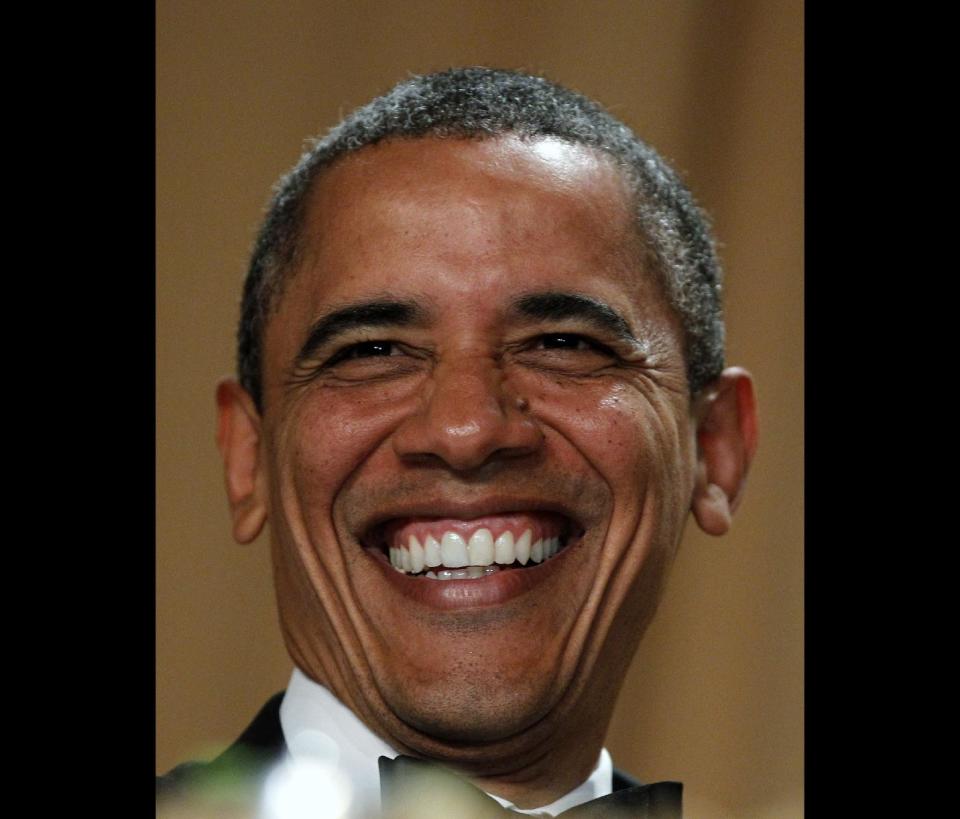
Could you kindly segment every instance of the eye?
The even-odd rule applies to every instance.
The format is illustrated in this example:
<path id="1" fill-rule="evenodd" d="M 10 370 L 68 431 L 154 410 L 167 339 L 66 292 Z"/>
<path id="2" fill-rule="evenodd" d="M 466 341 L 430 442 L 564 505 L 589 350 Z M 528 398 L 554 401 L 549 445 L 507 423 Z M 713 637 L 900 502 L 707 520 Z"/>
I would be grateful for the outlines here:
<path id="1" fill-rule="evenodd" d="M 533 335 L 519 345 L 513 354 L 518 362 L 541 370 L 574 376 L 584 376 L 605 370 L 618 360 L 618 356 L 611 348 L 589 336 L 573 332 L 552 332 Z"/>
<path id="2" fill-rule="evenodd" d="M 380 339 L 349 341 L 344 339 L 341 346 L 317 352 L 311 357 L 296 362 L 289 378 L 290 385 L 304 385 L 316 382 L 329 386 L 372 383 L 413 374 L 421 370 L 426 359 L 424 351 L 403 342 Z"/>
<path id="3" fill-rule="evenodd" d="M 327 361 L 326 366 L 331 366 L 341 362 L 368 358 L 396 356 L 402 354 L 397 344 L 389 341 L 366 341 L 351 345 L 337 352 Z"/>
<path id="4" fill-rule="evenodd" d="M 533 349 L 584 352 L 591 352 L 611 355 L 612 353 L 608 347 L 584 336 L 573 333 L 557 333 L 540 336 Z"/>
<path id="5" fill-rule="evenodd" d="M 595 348 L 592 344 L 582 336 L 574 334 L 553 334 L 540 337 L 537 346 L 541 349 L 589 350 Z"/>

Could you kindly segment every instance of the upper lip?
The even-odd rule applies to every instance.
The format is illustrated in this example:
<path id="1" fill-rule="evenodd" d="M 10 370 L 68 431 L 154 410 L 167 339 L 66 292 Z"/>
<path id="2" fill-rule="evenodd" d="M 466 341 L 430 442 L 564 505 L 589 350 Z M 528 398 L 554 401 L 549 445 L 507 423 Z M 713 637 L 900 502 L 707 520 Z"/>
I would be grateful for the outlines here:
<path id="1" fill-rule="evenodd" d="M 414 499 L 408 502 L 402 502 L 380 510 L 362 522 L 359 528 L 361 542 L 366 546 L 378 546 L 380 534 L 389 522 L 402 518 L 423 518 L 469 520 L 489 516 L 534 512 L 549 512 L 564 515 L 581 531 L 584 527 L 582 519 L 573 506 L 562 501 L 512 495 L 508 497 L 490 496 L 481 499 L 467 500 L 435 497 Z"/>

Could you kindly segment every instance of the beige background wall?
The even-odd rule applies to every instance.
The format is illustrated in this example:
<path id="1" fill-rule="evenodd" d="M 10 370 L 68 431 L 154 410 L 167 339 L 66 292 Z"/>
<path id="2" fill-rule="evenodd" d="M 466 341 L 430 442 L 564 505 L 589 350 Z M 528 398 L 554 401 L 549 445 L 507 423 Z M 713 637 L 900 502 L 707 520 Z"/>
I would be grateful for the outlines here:
<path id="1" fill-rule="evenodd" d="M 246 257 L 271 185 L 298 157 L 304 137 L 324 131 L 343 114 L 407 75 L 466 63 L 534 69 L 604 102 L 672 161 L 713 216 L 727 273 L 728 359 L 755 372 L 761 405 L 761 447 L 733 533 L 717 541 L 689 527 L 665 599 L 627 679 L 608 744 L 618 765 L 645 780 L 680 779 L 686 785 L 685 804 L 691 817 L 802 815 L 802 312 L 802 4 L 792 0 L 409 0 L 402 2 L 159 0 L 157 10 L 157 471 L 157 770 L 211 754 L 234 739 L 266 697 L 284 686 L 290 670 L 274 616 L 266 537 L 246 548 L 232 543 L 214 435 L 214 381 L 232 370 L 234 326 Z"/>

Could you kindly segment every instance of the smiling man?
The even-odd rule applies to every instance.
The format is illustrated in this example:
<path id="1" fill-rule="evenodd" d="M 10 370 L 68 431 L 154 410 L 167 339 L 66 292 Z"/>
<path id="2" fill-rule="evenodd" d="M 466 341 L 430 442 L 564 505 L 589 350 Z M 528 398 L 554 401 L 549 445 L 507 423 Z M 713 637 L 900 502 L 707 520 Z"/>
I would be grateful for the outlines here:
<path id="1" fill-rule="evenodd" d="M 281 628 L 296 669 L 286 696 L 274 698 L 235 747 L 209 766 L 183 765 L 160 782 L 163 793 L 175 792 L 243 759 L 259 774 L 280 760 L 323 760 L 347 785 L 351 815 L 374 815 L 380 806 L 381 770 L 391 783 L 399 767 L 424 768 L 396 755 L 434 761 L 476 785 L 480 805 L 559 813 L 634 783 L 614 770 L 602 746 L 619 686 L 656 606 L 689 512 L 707 533 L 723 534 L 739 498 L 756 439 L 753 391 L 746 371 L 724 367 L 719 268 L 704 218 L 670 168 L 624 126 L 588 100 L 539 78 L 488 69 L 461 69 L 409 80 L 350 116 L 309 151 L 279 186 L 256 246 L 245 289 L 239 340 L 239 379 L 218 386 L 219 433 L 236 540 L 250 542 L 269 523 Z M 677 815 L 678 786 L 634 788 L 624 815 Z"/>

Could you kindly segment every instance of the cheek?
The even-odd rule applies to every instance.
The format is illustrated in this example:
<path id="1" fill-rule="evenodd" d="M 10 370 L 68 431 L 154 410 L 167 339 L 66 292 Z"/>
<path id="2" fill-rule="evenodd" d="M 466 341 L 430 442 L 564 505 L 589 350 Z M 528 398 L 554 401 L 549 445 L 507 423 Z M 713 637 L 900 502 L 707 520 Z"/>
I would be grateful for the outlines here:
<path id="1" fill-rule="evenodd" d="M 650 485 L 670 495 L 675 488 L 685 492 L 689 448 L 682 413 L 671 399 L 672 395 L 654 390 L 646 391 L 633 384 L 607 381 L 577 384 L 557 380 L 540 383 L 532 409 L 545 425 L 552 429 L 602 476 L 614 495 L 643 494 Z"/>
<path id="2" fill-rule="evenodd" d="M 301 497 L 308 497 L 315 502 L 322 497 L 332 501 L 339 490 L 387 439 L 409 408 L 410 389 L 380 388 L 374 397 L 368 387 L 348 388 L 317 389 L 301 397 L 297 407 L 288 414 L 288 420 L 280 434 L 280 445 L 274 450 L 285 453 L 286 464 L 278 464 L 277 474 L 291 476 L 294 490 Z"/>

